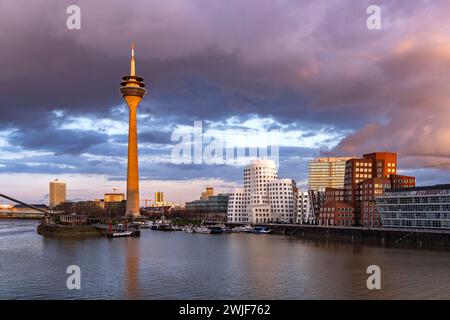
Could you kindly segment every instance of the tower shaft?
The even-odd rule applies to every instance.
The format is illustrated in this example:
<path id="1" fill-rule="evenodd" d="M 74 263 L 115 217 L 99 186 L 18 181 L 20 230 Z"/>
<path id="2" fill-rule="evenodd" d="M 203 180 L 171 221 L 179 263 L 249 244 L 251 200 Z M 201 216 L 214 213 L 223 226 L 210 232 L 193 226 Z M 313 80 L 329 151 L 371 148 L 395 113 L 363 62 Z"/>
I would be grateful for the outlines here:
<path id="1" fill-rule="evenodd" d="M 128 148 L 127 182 L 127 194 L 126 215 L 139 216 L 139 184 L 138 161 L 137 127 L 137 108 L 141 98 L 131 96 L 125 98 L 129 107 L 129 125 Z"/>

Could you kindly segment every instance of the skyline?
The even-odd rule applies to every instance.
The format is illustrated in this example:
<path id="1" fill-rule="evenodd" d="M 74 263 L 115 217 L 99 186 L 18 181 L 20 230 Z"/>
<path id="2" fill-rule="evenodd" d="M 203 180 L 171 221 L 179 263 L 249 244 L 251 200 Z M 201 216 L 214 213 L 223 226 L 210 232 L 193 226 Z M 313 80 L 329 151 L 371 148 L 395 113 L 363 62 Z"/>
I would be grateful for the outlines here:
<path id="1" fill-rule="evenodd" d="M 1 1 L 0 26 L 9 31 L 0 35 L 4 43 L 9 43 L 0 61 L 0 66 L 9 82 L 0 88 L 3 100 L 0 121 L 0 181 L 8 181 L 7 193 L 29 202 L 38 202 L 46 197 L 48 181 L 58 178 L 68 183 L 68 195 L 73 199 L 98 198 L 117 184 L 125 193 L 126 139 L 128 128 L 128 109 L 117 94 L 117 77 L 126 72 L 130 38 L 139 44 L 139 68 L 152 88 L 152 98 L 142 102 L 138 115 L 141 188 L 148 195 L 159 189 L 175 202 L 196 199 L 205 185 L 212 185 L 219 191 L 241 185 L 241 166 L 211 165 L 176 165 L 170 162 L 171 134 L 176 128 L 192 126 L 195 120 L 203 121 L 205 131 L 250 132 L 260 129 L 277 129 L 281 130 L 280 161 L 280 177 L 291 177 L 304 186 L 307 176 L 307 162 L 315 156 L 347 156 L 372 151 L 398 151 L 400 173 L 416 176 L 418 185 L 424 185 L 449 182 L 449 169 L 423 169 L 427 165 L 450 161 L 448 116 L 450 76 L 446 71 L 450 66 L 450 25 L 445 16 L 450 3 L 439 1 L 382 2 L 383 29 L 375 31 L 366 29 L 366 9 L 370 1 L 333 3 L 304 1 L 282 1 L 277 6 L 253 1 L 225 3 L 137 1 L 133 10 L 116 1 L 100 2 L 77 1 L 83 11 L 82 30 L 69 30 L 65 27 L 67 0 L 46 7 L 40 2 Z M 102 4 L 110 7 L 107 13 L 101 10 Z"/>

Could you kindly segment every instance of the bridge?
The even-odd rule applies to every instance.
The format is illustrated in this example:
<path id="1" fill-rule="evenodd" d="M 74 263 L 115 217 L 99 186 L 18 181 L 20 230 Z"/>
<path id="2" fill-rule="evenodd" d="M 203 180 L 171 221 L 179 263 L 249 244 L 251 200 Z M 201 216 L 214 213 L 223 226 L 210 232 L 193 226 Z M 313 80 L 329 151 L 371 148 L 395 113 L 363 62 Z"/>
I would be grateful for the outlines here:
<path id="1" fill-rule="evenodd" d="M 42 213 L 46 216 L 50 216 L 52 213 L 52 212 L 29 204 L 22 201 L 6 195 L 1 193 L 0 192 L 0 197 L 1 197 L 14 202 L 20 204 L 29 208 L 37 211 Z"/>

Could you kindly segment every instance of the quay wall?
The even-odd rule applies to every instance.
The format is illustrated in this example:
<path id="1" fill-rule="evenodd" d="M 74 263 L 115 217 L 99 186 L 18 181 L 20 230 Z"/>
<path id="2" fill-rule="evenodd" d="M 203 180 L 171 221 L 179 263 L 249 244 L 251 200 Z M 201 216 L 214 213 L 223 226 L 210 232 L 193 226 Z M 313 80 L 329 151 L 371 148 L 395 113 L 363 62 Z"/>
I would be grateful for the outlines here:
<path id="1" fill-rule="evenodd" d="M 347 227 L 324 226 L 312 225 L 290 224 L 255 224 L 261 226 L 271 229 L 273 234 L 291 236 L 308 240 L 314 240 L 340 242 L 356 243 L 377 245 L 395 247 L 420 248 L 438 248 L 450 250 L 450 230 L 409 229 L 398 228 L 381 228 Z M 242 226 L 242 223 L 226 223 L 228 227 Z"/>
<path id="2" fill-rule="evenodd" d="M 430 230 L 375 228 L 349 227 L 330 227 L 306 225 L 295 225 L 270 224 L 264 225 L 270 228 L 274 234 L 279 234 L 297 237 L 306 239 L 338 241 L 398 247 L 423 248 L 441 248 L 450 249 L 450 231 Z"/>
<path id="3" fill-rule="evenodd" d="M 69 238 L 74 237 L 82 237 L 101 236 L 103 235 L 101 231 L 94 227 L 90 225 L 68 225 L 52 224 L 48 224 L 40 223 L 37 228 L 37 233 L 43 236 L 54 237 L 65 237 Z"/>

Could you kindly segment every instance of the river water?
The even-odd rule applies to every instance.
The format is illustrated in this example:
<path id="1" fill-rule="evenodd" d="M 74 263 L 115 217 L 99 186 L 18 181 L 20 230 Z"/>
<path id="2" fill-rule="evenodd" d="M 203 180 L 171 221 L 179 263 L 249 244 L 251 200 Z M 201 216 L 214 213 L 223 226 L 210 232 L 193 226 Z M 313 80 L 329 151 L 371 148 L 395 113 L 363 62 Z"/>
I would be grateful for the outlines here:
<path id="1" fill-rule="evenodd" d="M 36 234 L 37 222 L 20 220 L 0 220 L 0 299 L 381 299 L 450 299 L 450 251 L 413 250 L 337 243 L 321 241 L 308 241 L 276 235 L 234 234 L 211 235 L 143 230 L 140 238 L 107 239 L 103 238 L 67 240 L 45 238 Z M 367 277 L 366 270 L 369 265 L 378 265 L 381 269 L 381 290 L 368 290 L 366 284 Z M 81 290 L 68 290 L 66 284 L 67 277 L 66 270 L 69 265 L 78 265 L 81 270 Z"/>

